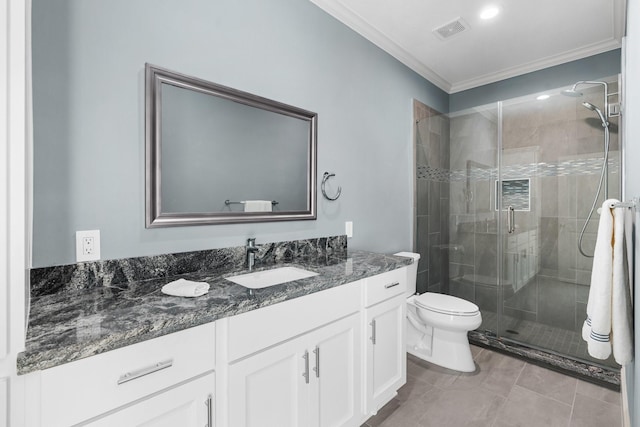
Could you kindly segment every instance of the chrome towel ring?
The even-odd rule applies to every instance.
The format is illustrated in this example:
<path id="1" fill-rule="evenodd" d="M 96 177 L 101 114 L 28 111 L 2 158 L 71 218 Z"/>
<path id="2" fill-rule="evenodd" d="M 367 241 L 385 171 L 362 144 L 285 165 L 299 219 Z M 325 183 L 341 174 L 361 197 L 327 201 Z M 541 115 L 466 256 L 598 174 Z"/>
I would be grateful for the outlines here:
<path id="1" fill-rule="evenodd" d="M 321 190 L 323 195 L 327 200 L 334 201 L 338 199 L 340 197 L 341 193 L 341 186 L 338 186 L 337 192 L 334 198 L 327 195 L 325 188 L 325 184 L 328 179 L 335 176 L 335 174 L 334 173 L 324 172 L 321 185 Z"/>

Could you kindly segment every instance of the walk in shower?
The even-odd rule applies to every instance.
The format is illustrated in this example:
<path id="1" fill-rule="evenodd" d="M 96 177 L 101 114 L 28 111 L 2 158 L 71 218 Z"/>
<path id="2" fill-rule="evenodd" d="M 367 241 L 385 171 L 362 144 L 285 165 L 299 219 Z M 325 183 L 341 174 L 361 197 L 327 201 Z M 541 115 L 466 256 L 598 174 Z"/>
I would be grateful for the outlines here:
<path id="1" fill-rule="evenodd" d="M 618 381 L 614 359 L 597 360 L 590 357 L 581 336 L 589 290 L 592 258 L 582 255 L 577 246 L 585 223 L 582 248 L 586 255 L 593 255 L 599 216 L 595 213 L 587 220 L 601 177 L 605 144 L 603 122 L 595 110 L 584 106 L 585 102 L 605 112 L 603 84 L 579 85 L 580 97 L 562 96 L 561 92 L 572 87 L 560 88 L 444 115 L 416 102 L 415 153 L 416 166 L 415 250 L 421 254 L 418 278 L 418 291 L 442 292 L 472 301 L 481 308 L 483 325 L 470 335 L 473 341 L 501 348 L 610 383 Z M 620 198 L 620 157 L 617 117 L 611 117 L 607 178 L 603 183 L 610 198 Z M 617 92 L 618 76 L 604 79 L 610 95 Z M 599 207 L 604 200 L 604 188 L 596 203 Z M 614 104 L 618 98 L 612 95 L 607 101 Z"/>

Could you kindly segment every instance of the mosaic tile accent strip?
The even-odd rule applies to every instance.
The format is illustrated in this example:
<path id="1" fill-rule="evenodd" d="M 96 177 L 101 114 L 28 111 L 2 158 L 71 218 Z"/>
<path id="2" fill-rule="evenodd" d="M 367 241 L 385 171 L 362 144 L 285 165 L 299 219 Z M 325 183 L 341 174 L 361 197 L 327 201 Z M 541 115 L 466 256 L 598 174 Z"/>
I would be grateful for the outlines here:
<path id="1" fill-rule="evenodd" d="M 549 163 L 543 162 L 518 165 L 504 166 L 502 173 L 503 179 L 515 179 L 526 177 L 575 176 L 601 174 L 602 158 L 585 159 L 572 160 L 555 163 Z M 498 173 L 496 168 L 472 168 L 468 170 L 448 170 L 425 165 L 417 165 L 416 170 L 417 178 L 440 182 L 458 182 L 470 179 L 475 181 L 492 180 L 497 179 Z M 619 158 L 609 158 L 608 165 L 610 174 L 620 173 Z"/>
<path id="2" fill-rule="evenodd" d="M 537 177 L 548 176 L 565 176 L 588 175 L 600 174 L 603 160 L 602 158 L 585 159 L 573 160 L 556 163 L 545 163 L 545 162 L 522 165 L 506 166 L 503 171 L 503 178 L 517 178 L 525 176 Z M 608 160 L 609 173 L 619 173 L 619 160 L 617 158 Z"/>

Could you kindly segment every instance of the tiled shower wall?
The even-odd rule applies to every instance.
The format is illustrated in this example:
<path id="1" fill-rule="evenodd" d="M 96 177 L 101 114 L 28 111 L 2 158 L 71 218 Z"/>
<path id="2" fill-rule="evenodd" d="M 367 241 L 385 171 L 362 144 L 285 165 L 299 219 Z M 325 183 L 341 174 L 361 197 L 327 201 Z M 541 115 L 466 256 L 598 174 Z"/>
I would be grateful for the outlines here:
<path id="1" fill-rule="evenodd" d="M 498 213 L 495 208 L 495 200 L 494 183 L 497 178 L 497 165 L 498 111 L 496 105 L 451 115 L 450 162 L 451 173 L 450 192 L 450 249 L 449 280 L 450 294 L 475 302 L 484 311 L 497 311 L 498 304 L 497 271 L 498 241 Z M 498 325 L 485 322 L 484 328 L 495 331 Z"/>
<path id="2" fill-rule="evenodd" d="M 448 293 L 448 263 L 447 250 L 449 238 L 448 228 L 449 206 L 449 119 L 444 115 L 417 101 L 414 101 L 415 135 L 415 174 L 416 178 L 415 199 L 414 250 L 421 255 L 418 268 L 417 290 L 420 294 L 427 291 Z"/>

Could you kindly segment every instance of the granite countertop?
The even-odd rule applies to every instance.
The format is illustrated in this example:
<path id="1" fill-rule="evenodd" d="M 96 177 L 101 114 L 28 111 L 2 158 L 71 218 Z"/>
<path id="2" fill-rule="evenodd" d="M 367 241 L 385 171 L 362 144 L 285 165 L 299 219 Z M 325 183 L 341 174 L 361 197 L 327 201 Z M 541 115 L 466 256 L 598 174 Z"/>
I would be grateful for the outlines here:
<path id="1" fill-rule="evenodd" d="M 338 286 L 405 266 L 412 263 L 412 259 L 361 251 L 349 251 L 345 253 L 322 257 L 298 258 L 290 262 L 259 266 L 255 270 L 272 268 L 283 265 L 291 265 L 319 273 L 319 275 L 262 289 L 250 290 L 224 278 L 248 271 L 231 269 L 207 273 L 201 272 L 170 277 L 156 278 L 133 283 L 124 288 L 107 286 L 77 291 L 68 291 L 32 298 L 25 351 L 18 356 L 17 365 L 19 375 L 52 367 L 185 329 Z M 210 293 L 197 298 L 168 297 L 160 291 L 162 285 L 179 278 L 210 283 Z"/>

